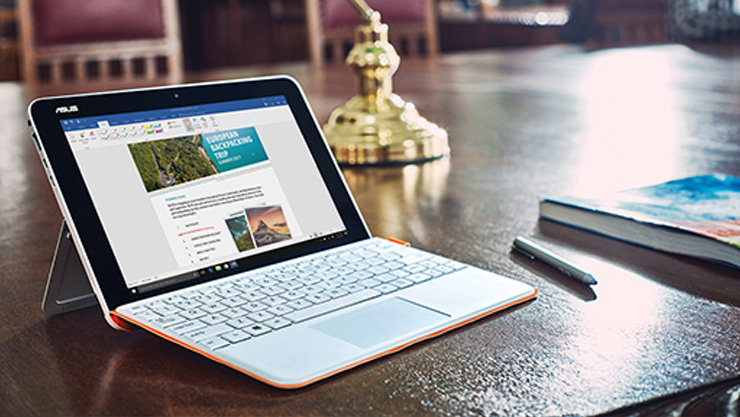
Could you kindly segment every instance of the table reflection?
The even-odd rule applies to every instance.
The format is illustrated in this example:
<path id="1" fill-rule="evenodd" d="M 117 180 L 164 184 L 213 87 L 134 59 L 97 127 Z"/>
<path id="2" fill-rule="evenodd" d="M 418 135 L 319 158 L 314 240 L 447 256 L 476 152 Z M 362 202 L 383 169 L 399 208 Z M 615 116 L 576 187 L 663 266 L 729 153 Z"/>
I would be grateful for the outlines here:
<path id="1" fill-rule="evenodd" d="M 421 164 L 372 168 L 343 168 L 344 176 L 363 213 L 376 220 L 372 225 L 374 235 L 381 237 L 404 237 L 409 230 L 417 241 L 427 241 L 426 230 L 420 216 L 422 210 L 437 213 L 441 211 L 442 200 L 446 193 L 450 164 L 449 157 Z"/>

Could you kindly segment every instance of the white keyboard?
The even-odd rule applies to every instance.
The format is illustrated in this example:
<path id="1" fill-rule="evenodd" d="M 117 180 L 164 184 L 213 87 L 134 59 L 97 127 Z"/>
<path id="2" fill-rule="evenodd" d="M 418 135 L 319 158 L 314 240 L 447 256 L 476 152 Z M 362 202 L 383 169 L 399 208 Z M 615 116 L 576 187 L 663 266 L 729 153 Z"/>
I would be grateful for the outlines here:
<path id="1" fill-rule="evenodd" d="M 148 326 L 163 329 L 207 349 L 214 350 L 245 341 L 327 313 L 436 278 L 466 267 L 462 263 L 379 239 L 371 239 L 344 249 L 332 250 L 327 254 L 282 263 L 272 267 L 263 268 L 159 297 L 122 309 L 136 320 Z"/>

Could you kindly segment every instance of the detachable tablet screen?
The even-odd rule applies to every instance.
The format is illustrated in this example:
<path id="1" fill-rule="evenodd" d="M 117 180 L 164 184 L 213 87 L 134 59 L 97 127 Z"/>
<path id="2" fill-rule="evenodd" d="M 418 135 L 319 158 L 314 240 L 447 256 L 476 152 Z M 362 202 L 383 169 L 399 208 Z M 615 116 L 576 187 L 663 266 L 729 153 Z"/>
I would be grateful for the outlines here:
<path id="1" fill-rule="evenodd" d="M 285 95 L 266 96 L 182 106 L 64 118 L 57 120 L 91 201 L 127 292 L 134 299 L 172 287 L 208 280 L 251 267 L 262 254 L 281 253 L 290 258 L 290 249 L 343 238 L 348 235 L 348 227 L 330 190 L 333 181 L 327 181 L 314 156 Z"/>

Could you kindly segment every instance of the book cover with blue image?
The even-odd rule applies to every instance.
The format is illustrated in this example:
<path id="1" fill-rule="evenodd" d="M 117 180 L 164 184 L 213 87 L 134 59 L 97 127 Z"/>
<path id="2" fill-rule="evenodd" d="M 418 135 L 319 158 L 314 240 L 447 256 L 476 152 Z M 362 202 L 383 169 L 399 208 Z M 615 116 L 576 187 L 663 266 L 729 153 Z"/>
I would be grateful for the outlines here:
<path id="1" fill-rule="evenodd" d="M 592 198 L 575 196 L 551 197 L 543 199 L 540 204 L 541 217 L 589 230 L 611 237 L 670 252 L 698 256 L 724 262 L 740 268 L 740 178 L 724 175 L 714 174 L 685 178 L 655 185 L 607 194 Z"/>

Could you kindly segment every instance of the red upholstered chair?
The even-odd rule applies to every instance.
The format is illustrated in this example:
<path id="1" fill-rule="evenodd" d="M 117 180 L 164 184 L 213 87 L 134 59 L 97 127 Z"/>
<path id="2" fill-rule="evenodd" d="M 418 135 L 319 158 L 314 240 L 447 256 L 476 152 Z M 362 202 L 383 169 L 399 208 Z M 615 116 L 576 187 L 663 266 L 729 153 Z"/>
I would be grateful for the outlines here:
<path id="1" fill-rule="evenodd" d="M 320 65 L 326 62 L 341 62 L 346 56 L 354 41 L 354 28 L 363 21 L 356 10 L 345 0 L 306 0 L 307 21 L 311 61 L 315 65 Z M 435 8 L 434 0 L 366 0 L 370 6 L 381 13 L 382 22 L 389 24 L 390 41 L 401 55 L 410 56 L 422 54 L 436 54 L 438 47 Z"/>
<path id="2" fill-rule="evenodd" d="M 121 88 L 182 82 L 183 73 L 176 0 L 108 0 L 100 1 L 78 0 L 19 0 L 23 76 L 31 96 Z"/>

